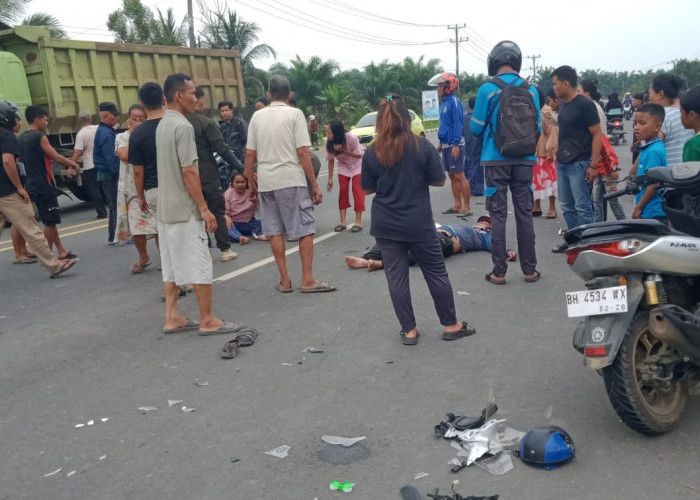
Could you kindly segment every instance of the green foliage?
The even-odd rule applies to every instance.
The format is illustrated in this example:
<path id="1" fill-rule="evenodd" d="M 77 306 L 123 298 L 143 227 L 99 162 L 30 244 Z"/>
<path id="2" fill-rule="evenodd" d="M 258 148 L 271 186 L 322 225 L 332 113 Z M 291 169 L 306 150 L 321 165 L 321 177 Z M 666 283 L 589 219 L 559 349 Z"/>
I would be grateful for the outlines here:
<path id="1" fill-rule="evenodd" d="M 115 35 L 115 42 L 120 43 L 149 44 L 152 43 L 153 30 L 155 23 L 155 19 L 152 11 L 139 0 L 122 0 L 122 8 L 112 12 L 108 17 L 107 28 Z"/>
<path id="2" fill-rule="evenodd" d="M 23 19 L 21 23 L 22 25 L 37 26 L 44 26 L 48 28 L 52 38 L 63 39 L 67 38 L 67 34 L 63 29 L 59 20 L 50 14 L 42 13 L 35 13 Z"/>
<path id="3" fill-rule="evenodd" d="M 321 104 L 319 112 L 321 123 L 328 121 L 335 118 L 342 120 L 346 120 L 351 114 L 355 107 L 354 102 L 354 90 L 338 83 L 332 83 L 324 89 L 319 97 Z"/>
<path id="4" fill-rule="evenodd" d="M 0 0 L 0 21 L 10 25 L 14 24 L 24 13 L 31 0 Z"/>
<path id="5" fill-rule="evenodd" d="M 67 38 L 66 32 L 64 31 L 60 22 L 56 17 L 46 13 L 35 13 L 20 20 L 20 18 L 26 10 L 32 0 L 0 0 L 0 22 L 10 25 L 18 24 L 33 26 L 44 26 L 49 29 L 52 38 Z"/>
<path id="6" fill-rule="evenodd" d="M 179 46 L 186 46 L 188 42 L 188 23 L 186 17 L 178 24 L 174 17 L 173 9 L 169 7 L 166 12 L 165 18 L 159 8 L 157 10 L 158 18 L 154 20 L 153 26 L 152 43 L 156 45 Z"/>

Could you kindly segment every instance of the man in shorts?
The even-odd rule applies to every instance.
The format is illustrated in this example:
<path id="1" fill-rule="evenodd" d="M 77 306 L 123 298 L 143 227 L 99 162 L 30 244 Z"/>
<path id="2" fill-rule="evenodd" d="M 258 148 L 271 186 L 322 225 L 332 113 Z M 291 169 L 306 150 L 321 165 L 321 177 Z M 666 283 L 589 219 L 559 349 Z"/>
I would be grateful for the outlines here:
<path id="1" fill-rule="evenodd" d="M 194 112 L 197 104 L 194 81 L 187 75 L 176 73 L 167 77 L 163 88 L 168 107 L 156 130 L 157 169 L 158 181 L 157 211 L 162 271 L 166 304 L 166 316 L 163 333 L 171 333 L 198 329 L 200 336 L 237 332 L 242 329 L 243 325 L 224 321 L 212 315 L 211 306 L 213 270 L 206 231 L 213 232 L 216 228 L 216 218 L 209 210 L 201 190 L 194 130 L 184 115 Z M 177 306 L 179 285 L 194 284 L 200 313 L 200 322 L 192 321 L 180 315 Z"/>
<path id="2" fill-rule="evenodd" d="M 335 291 L 335 286 L 315 279 L 312 272 L 313 254 L 313 237 L 315 230 L 314 204 L 322 203 L 322 194 L 315 177 L 309 151 L 310 142 L 307 125 L 302 111 L 288 105 L 291 94 L 289 81 L 284 76 L 276 75 L 269 81 L 268 98 L 272 101 L 269 107 L 254 112 L 250 123 L 245 161 L 246 173 L 252 197 L 259 196 L 261 216 L 263 223 L 263 234 L 271 236 L 271 249 L 280 273 L 280 280 L 275 289 L 285 294 L 294 290 L 287 270 L 284 237 L 286 233 L 290 239 L 299 238 L 299 250 L 302 266 L 301 293 Z M 307 180 L 311 185 L 313 200 L 309 195 Z M 255 165 L 257 161 L 258 166 L 256 183 Z"/>
<path id="3" fill-rule="evenodd" d="M 74 259 L 77 255 L 64 248 L 59 237 L 57 226 L 61 221 L 57 195 L 60 191 L 53 185 L 53 175 L 51 167 L 51 161 L 57 162 L 69 169 L 69 175 L 77 175 L 79 170 L 78 163 L 57 153 L 55 149 L 51 146 L 45 133 L 48 126 L 48 114 L 46 110 L 38 106 L 27 106 L 25 113 L 28 124 L 28 130 L 20 136 L 19 140 L 21 160 L 24 164 L 27 176 L 26 189 L 32 201 L 36 204 L 41 221 L 44 226 L 43 232 L 51 250 L 55 245 L 60 259 Z"/>
<path id="4" fill-rule="evenodd" d="M 76 263 L 76 259 L 57 259 L 52 253 L 43 234 L 36 223 L 29 195 L 21 183 L 16 161 L 20 151 L 19 144 L 15 136 L 21 125 L 21 121 L 18 109 L 15 105 L 6 101 L 0 101 L 0 156 L 3 166 L 0 170 L 0 236 L 8 219 L 14 227 L 29 244 L 39 260 L 49 271 L 52 277 L 56 277 L 71 268 Z"/>

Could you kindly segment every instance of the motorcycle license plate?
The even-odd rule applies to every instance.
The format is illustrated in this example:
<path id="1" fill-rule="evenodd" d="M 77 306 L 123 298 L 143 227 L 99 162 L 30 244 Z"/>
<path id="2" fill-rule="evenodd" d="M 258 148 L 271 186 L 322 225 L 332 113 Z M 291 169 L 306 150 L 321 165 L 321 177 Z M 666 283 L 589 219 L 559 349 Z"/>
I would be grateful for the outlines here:
<path id="1" fill-rule="evenodd" d="M 566 298 L 568 317 L 592 316 L 594 315 L 611 314 L 627 312 L 627 286 L 612 287 L 585 291 L 566 292 Z"/>

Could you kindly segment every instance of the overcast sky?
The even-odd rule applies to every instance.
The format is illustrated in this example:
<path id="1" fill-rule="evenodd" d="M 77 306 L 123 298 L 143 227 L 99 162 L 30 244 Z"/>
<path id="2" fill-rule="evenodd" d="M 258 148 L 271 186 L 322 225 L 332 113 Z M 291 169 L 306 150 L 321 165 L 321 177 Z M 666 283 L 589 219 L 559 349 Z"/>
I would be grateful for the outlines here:
<path id="1" fill-rule="evenodd" d="M 453 72 L 455 68 L 455 33 L 448 25 L 467 25 L 458 34 L 468 41 L 460 43 L 459 56 L 460 70 L 472 73 L 486 73 L 486 56 L 494 44 L 503 39 L 511 39 L 520 45 L 524 56 L 540 56 L 536 61 L 537 67 L 569 64 L 579 70 L 598 69 L 613 71 L 645 71 L 653 68 L 670 69 L 670 61 L 681 58 L 694 59 L 700 57 L 700 0 L 674 0 L 666 5 L 658 0 L 619 1 L 589 0 L 585 2 L 544 0 L 533 2 L 507 0 L 474 3 L 461 0 L 434 3 L 414 0 L 244 0 L 228 2 L 228 6 L 246 21 L 253 21 L 261 27 L 259 42 L 271 45 L 277 52 L 279 61 L 286 63 L 297 54 L 305 60 L 314 55 L 338 61 L 343 69 L 359 68 L 373 61 L 399 62 L 407 56 L 440 59 L 445 69 Z M 73 39 L 114 41 L 106 26 L 108 14 L 121 7 L 121 0 L 32 0 L 29 12 L 47 12 L 58 18 Z M 178 19 L 183 19 L 187 12 L 187 0 L 143 0 L 144 5 L 164 11 L 172 5 Z M 532 59 L 524 59 L 522 74 L 531 74 Z M 195 0 L 195 31 L 202 26 Z M 274 60 L 259 61 L 258 67 L 266 69 Z M 205 0 L 212 7 L 215 0 Z"/>

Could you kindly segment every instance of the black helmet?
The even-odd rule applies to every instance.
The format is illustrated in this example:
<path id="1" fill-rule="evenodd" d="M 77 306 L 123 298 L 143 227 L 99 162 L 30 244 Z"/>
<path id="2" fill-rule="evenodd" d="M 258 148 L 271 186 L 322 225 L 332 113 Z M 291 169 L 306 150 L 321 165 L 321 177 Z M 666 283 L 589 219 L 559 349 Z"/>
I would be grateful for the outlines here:
<path id="1" fill-rule="evenodd" d="M 17 121 L 21 120 L 21 116 L 19 112 L 19 108 L 11 102 L 7 101 L 0 101 L 0 127 L 7 128 L 11 130 L 15 127 Z"/>
<path id="2" fill-rule="evenodd" d="M 516 72 L 520 71 L 522 63 L 522 54 L 517 44 L 509 40 L 505 40 L 498 43 L 492 50 L 488 56 L 487 60 L 488 72 L 489 76 L 496 76 L 498 69 L 504 65 L 510 65 Z"/>

